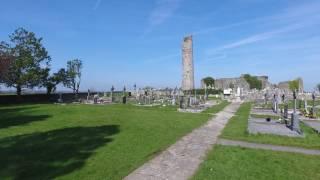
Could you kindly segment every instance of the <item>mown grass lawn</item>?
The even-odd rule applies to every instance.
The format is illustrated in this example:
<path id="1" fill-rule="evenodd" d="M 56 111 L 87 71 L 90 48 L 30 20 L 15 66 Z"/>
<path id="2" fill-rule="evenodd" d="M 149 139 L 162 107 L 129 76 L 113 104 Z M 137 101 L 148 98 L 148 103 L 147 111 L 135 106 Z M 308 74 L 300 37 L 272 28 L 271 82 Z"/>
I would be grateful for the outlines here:
<path id="1" fill-rule="evenodd" d="M 273 179 L 286 180 L 316 180 L 320 179 L 320 173 L 319 169 L 320 165 L 320 156 L 315 156 L 273 151 L 266 150 L 246 149 L 248 148 L 233 147 L 217 145 L 208 155 L 207 159 L 201 165 L 193 179 L 198 180 L 211 180 L 216 179 L 220 180 L 224 179 L 231 180 L 269 180 Z"/>
<path id="2" fill-rule="evenodd" d="M 105 106 L 83 105 L 70 105 L 37 104 L 33 105 L 0 106 L 0 179 L 121 179 L 148 160 L 183 136 L 209 119 L 210 115 L 203 113 L 196 114 L 176 112 L 176 107 L 136 107 L 132 105 L 109 105 Z"/>
<path id="3" fill-rule="evenodd" d="M 232 117 L 220 136 L 222 138 L 238 140 L 242 140 L 252 142 L 268 144 L 284 145 L 289 146 L 295 146 L 313 149 L 320 149 L 320 135 L 310 128 L 301 123 L 301 127 L 305 135 L 305 138 L 300 138 L 272 135 L 261 134 L 255 135 L 247 133 L 248 118 L 250 113 L 251 103 L 243 103 L 236 113 L 234 117 Z"/>

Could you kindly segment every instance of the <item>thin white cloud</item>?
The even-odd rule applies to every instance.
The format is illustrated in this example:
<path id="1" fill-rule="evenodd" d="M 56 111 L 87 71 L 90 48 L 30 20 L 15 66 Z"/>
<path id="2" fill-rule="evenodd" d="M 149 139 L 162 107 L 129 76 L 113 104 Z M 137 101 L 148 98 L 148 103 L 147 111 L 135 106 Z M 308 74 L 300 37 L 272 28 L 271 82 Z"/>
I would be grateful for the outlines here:
<path id="1" fill-rule="evenodd" d="M 265 32 L 256 34 L 242 39 L 236 41 L 222 46 L 221 47 L 211 48 L 210 48 L 206 50 L 206 54 L 209 55 L 215 54 L 217 52 L 226 50 L 236 48 L 247 45 L 262 41 L 270 39 L 275 37 L 281 34 L 296 30 L 302 28 L 307 27 L 310 25 L 317 24 L 317 22 L 309 22 L 308 21 L 304 22 L 295 24 L 282 28 L 275 30 Z"/>
<path id="2" fill-rule="evenodd" d="M 182 1 L 183 0 L 157 0 L 155 8 L 152 10 L 148 19 L 148 26 L 145 32 L 145 33 L 149 33 L 154 27 L 162 24 L 171 17 L 174 13 L 179 7 Z"/>
<path id="3" fill-rule="evenodd" d="M 313 3 L 307 3 L 303 5 L 298 6 L 290 7 L 277 14 L 269 16 L 255 18 L 233 23 L 220 26 L 206 27 L 199 30 L 192 33 L 194 35 L 201 35 L 211 33 L 211 32 L 221 30 L 233 28 L 240 26 L 258 23 L 262 24 L 266 24 L 283 23 L 289 23 L 293 21 L 299 21 L 310 20 L 319 18 L 320 10 L 320 2 L 315 2 Z"/>
<path id="4" fill-rule="evenodd" d="M 93 8 L 93 10 L 97 10 L 98 9 L 100 5 L 102 0 L 96 0 L 95 4 Z"/>

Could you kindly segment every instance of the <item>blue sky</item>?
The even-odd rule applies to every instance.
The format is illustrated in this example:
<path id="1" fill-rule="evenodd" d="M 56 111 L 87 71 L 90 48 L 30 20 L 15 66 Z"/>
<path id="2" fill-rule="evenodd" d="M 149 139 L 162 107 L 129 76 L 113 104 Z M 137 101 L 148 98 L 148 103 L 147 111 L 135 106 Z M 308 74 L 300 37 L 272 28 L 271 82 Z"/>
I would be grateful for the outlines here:
<path id="1" fill-rule="evenodd" d="M 56 0 L 9 0 L 1 2 L 0 11 L 0 40 L 8 41 L 8 34 L 12 33 L 17 27 L 23 27 L 44 38 L 44 44 L 52 58 L 52 67 L 53 71 L 66 66 L 66 61 L 75 58 L 82 58 L 84 65 L 81 89 L 109 90 L 112 84 L 118 89 L 126 85 L 130 90 L 135 82 L 139 86 L 170 87 L 181 86 L 181 43 L 184 35 L 192 34 L 194 39 L 194 58 L 196 85 L 200 87 L 200 79 L 206 76 L 211 76 L 215 78 L 226 77 L 236 77 L 244 73 L 248 73 L 256 75 L 268 75 L 271 82 L 277 82 L 300 77 L 304 79 L 306 89 L 311 91 L 320 80 L 319 76 L 320 68 L 320 1 L 298 0 L 227 0 L 221 1 L 203 0 L 199 1 L 191 0 L 136 0 L 132 1 L 116 0 L 80 0 L 76 1 Z"/>

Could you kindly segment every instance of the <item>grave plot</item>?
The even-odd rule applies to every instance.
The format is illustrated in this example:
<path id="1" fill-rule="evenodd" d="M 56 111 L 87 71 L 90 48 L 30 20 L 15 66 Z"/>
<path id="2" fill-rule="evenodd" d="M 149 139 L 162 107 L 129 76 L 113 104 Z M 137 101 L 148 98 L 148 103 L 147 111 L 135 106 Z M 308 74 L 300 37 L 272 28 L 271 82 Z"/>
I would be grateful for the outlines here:
<path id="1" fill-rule="evenodd" d="M 236 114 L 232 117 L 220 136 L 220 138 L 233 140 L 237 140 L 255 143 L 269 144 L 278 145 L 300 147 L 311 149 L 320 149 L 320 135 L 311 128 L 307 126 L 303 123 L 299 123 L 301 132 L 304 134 L 297 133 L 297 131 L 293 131 L 284 124 L 278 123 L 278 116 L 262 115 L 257 116 L 250 114 L 251 110 L 251 103 L 243 103 Z M 271 117 L 269 122 L 265 121 L 267 117 Z M 290 119 L 290 117 L 287 118 Z"/>
<path id="2" fill-rule="evenodd" d="M 249 116 L 248 121 L 248 132 L 252 134 L 268 134 L 284 136 L 295 137 L 304 137 L 303 133 L 300 127 L 299 113 L 295 110 L 289 112 L 288 105 L 284 105 L 284 109 L 279 110 L 279 105 L 277 101 L 273 101 L 273 109 L 256 108 L 252 108 L 251 111 L 252 116 Z M 279 119 L 277 120 L 270 120 L 272 119 Z"/>
<path id="3" fill-rule="evenodd" d="M 251 134 L 269 134 L 285 136 L 294 137 L 305 137 L 301 134 L 300 134 L 297 132 L 290 129 L 284 124 L 280 123 L 279 121 L 273 120 L 267 121 L 266 119 L 258 118 L 249 118 L 248 125 L 248 132 Z"/>
<path id="4" fill-rule="evenodd" d="M 252 108 L 251 110 L 251 114 L 264 115 L 271 115 L 269 116 L 281 115 L 278 113 L 274 113 L 272 109 L 257 108 Z"/>

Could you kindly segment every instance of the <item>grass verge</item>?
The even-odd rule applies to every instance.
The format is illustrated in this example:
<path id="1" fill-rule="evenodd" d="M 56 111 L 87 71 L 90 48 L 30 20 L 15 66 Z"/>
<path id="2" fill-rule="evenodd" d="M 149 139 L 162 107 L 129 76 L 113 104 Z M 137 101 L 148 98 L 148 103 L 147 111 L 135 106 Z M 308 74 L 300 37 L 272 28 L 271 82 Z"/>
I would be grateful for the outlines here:
<path id="1" fill-rule="evenodd" d="M 320 179 L 319 167 L 320 165 L 320 156 L 315 156 L 281 152 L 266 150 L 259 150 L 236 147 L 232 147 L 217 145 L 208 155 L 207 159 L 201 165 L 197 173 L 193 178 L 195 180 L 210 180 L 215 179 L 242 180 L 257 180 L 255 179 L 264 180 L 276 179 L 287 180 L 299 180 L 304 179 L 315 180 Z"/>
<path id="2" fill-rule="evenodd" d="M 121 179 L 148 160 L 175 142 L 184 135 L 206 122 L 210 118 L 209 114 L 176 113 L 176 108 L 164 107 L 138 107 L 130 105 L 109 105 L 105 106 L 95 105 L 70 105 L 36 104 L 34 105 L 22 105 L 0 106 L 0 175 L 1 179 Z"/>

